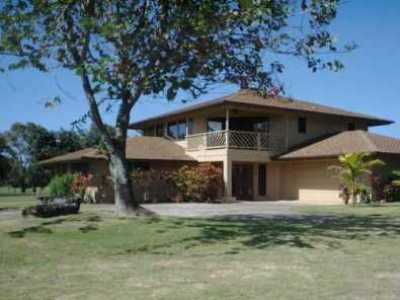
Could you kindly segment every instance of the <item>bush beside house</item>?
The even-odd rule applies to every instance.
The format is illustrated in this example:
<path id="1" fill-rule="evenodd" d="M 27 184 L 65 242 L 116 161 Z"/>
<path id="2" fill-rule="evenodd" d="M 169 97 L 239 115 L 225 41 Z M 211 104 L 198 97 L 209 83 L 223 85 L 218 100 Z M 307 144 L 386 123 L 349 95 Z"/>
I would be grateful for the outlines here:
<path id="1" fill-rule="evenodd" d="M 130 173 L 135 184 L 133 188 L 135 196 L 139 201 L 144 203 L 149 202 L 153 203 L 166 202 L 180 202 L 184 201 L 205 202 L 215 202 L 222 198 L 223 192 L 223 180 L 221 168 L 212 164 L 202 164 L 194 166 L 184 166 L 176 170 L 137 170 Z"/>

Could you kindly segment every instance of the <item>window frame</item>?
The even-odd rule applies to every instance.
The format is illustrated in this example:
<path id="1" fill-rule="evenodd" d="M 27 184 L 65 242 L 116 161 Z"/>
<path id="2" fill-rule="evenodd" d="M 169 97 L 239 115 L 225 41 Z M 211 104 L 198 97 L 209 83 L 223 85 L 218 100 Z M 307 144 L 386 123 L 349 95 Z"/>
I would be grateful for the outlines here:
<path id="1" fill-rule="evenodd" d="M 305 117 L 298 117 L 297 122 L 297 130 L 299 134 L 307 134 L 307 118 Z"/>

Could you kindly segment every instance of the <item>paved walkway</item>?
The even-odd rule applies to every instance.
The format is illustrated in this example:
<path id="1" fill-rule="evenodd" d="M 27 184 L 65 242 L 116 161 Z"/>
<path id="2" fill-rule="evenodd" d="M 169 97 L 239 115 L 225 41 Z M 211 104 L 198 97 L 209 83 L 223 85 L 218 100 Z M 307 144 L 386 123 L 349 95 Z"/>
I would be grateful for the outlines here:
<path id="1" fill-rule="evenodd" d="M 249 202 L 243 201 L 243 202 L 224 204 L 196 203 L 180 203 L 176 204 L 172 203 L 154 204 L 147 204 L 143 206 L 159 215 L 164 216 L 187 217 L 202 217 L 225 216 L 238 216 L 261 217 L 295 216 L 302 215 L 296 211 L 294 208 L 300 204 L 288 201 L 270 202 Z"/>

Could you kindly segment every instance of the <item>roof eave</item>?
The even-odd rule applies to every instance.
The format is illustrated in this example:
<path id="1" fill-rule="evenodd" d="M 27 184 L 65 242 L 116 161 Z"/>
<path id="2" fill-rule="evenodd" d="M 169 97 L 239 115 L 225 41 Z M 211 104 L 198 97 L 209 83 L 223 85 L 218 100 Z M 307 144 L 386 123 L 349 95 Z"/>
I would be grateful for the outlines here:
<path id="1" fill-rule="evenodd" d="M 138 121 L 130 124 L 128 129 L 135 129 L 139 130 L 143 128 L 143 126 L 164 119 L 178 116 L 182 114 L 195 112 L 199 110 L 217 106 L 227 104 L 242 105 L 248 107 L 250 106 L 255 107 L 269 108 L 266 106 L 255 104 L 243 103 L 239 103 L 235 101 L 231 101 L 228 99 L 217 99 L 211 103 L 207 102 L 201 103 L 195 107 L 190 107 L 153 117 Z M 370 118 L 367 116 L 364 117 L 360 116 L 350 116 L 339 114 L 323 112 L 314 112 L 306 110 L 297 109 L 291 108 L 279 108 L 269 107 L 283 111 L 300 112 L 315 114 L 343 117 L 367 121 L 369 126 L 378 126 L 389 125 L 395 123 L 393 120 L 382 119 L 378 118 Z"/>

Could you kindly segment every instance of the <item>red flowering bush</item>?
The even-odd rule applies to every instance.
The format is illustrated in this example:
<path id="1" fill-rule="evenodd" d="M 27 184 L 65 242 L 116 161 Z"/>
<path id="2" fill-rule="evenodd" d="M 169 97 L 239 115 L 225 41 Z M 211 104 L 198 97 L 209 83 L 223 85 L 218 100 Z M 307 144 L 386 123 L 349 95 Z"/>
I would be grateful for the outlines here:
<path id="1" fill-rule="evenodd" d="M 73 193 L 79 195 L 81 199 L 84 199 L 85 192 L 88 186 L 90 186 L 93 176 L 90 174 L 75 174 L 74 177 L 74 179 L 72 183 L 71 189 Z"/>
<path id="2" fill-rule="evenodd" d="M 223 178 L 221 169 L 212 164 L 203 164 L 196 166 L 184 166 L 175 172 L 172 178 L 172 180 L 185 201 L 198 201 L 200 202 L 215 201 L 222 195 L 223 187 Z"/>

